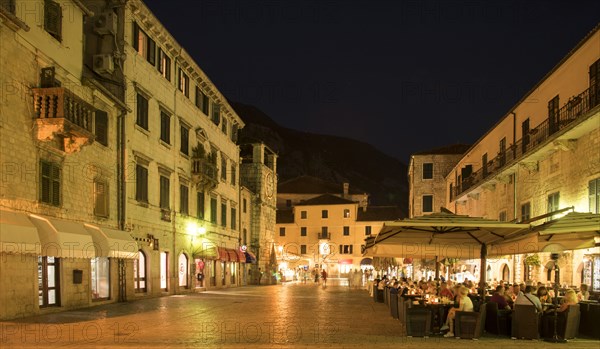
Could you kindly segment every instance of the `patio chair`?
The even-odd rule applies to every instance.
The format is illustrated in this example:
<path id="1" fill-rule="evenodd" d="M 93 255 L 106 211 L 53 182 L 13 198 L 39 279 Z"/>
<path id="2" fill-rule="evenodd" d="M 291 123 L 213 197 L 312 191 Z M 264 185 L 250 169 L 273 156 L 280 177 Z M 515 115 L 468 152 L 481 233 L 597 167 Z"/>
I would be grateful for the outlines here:
<path id="1" fill-rule="evenodd" d="M 419 337 L 428 337 L 431 332 L 431 327 L 432 313 L 430 308 L 424 307 L 412 307 L 407 309 L 406 318 L 407 316 L 406 328 L 407 336 L 412 337 L 414 336 Z"/>
<path id="2" fill-rule="evenodd" d="M 478 339 L 483 333 L 485 327 L 486 313 L 486 304 L 484 303 L 480 305 L 480 310 L 477 312 L 471 312 L 457 311 L 455 319 L 455 336 L 464 339 Z"/>
<path id="3" fill-rule="evenodd" d="M 511 311 L 502 309 L 503 310 L 498 310 L 498 304 L 494 302 L 487 302 L 486 305 L 486 317 L 485 328 L 486 332 L 491 333 L 498 335 L 510 336 L 511 326 Z"/>
<path id="4" fill-rule="evenodd" d="M 539 339 L 541 313 L 538 313 L 534 305 L 515 304 L 512 319 L 512 333 L 511 335 L 513 339 Z"/>
<path id="5" fill-rule="evenodd" d="M 390 291 L 389 300 L 390 314 L 394 319 L 398 319 L 399 317 L 398 304 L 398 294 L 396 293 L 391 293 Z"/>
<path id="6" fill-rule="evenodd" d="M 576 338 L 579 334 L 580 310 L 580 304 L 571 305 L 563 312 L 558 314 L 557 323 L 557 334 L 560 338 L 567 339 Z M 544 316 L 543 337 L 546 338 L 552 338 L 554 335 L 554 314 L 549 314 Z"/>

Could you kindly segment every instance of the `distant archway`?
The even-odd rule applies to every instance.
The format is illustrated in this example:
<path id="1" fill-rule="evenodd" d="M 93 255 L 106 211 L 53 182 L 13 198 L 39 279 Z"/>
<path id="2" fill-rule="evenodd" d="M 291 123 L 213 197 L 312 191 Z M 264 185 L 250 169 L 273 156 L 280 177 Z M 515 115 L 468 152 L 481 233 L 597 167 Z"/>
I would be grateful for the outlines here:
<path id="1" fill-rule="evenodd" d="M 509 282 L 510 280 L 510 271 L 508 265 L 505 263 L 504 262 L 502 269 L 502 280 L 506 282 Z"/>

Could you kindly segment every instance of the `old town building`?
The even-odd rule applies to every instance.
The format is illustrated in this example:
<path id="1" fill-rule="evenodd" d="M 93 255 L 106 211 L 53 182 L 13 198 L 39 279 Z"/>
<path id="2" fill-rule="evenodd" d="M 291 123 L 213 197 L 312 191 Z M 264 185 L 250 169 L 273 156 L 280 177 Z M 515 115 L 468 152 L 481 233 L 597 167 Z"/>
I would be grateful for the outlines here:
<path id="1" fill-rule="evenodd" d="M 371 258 L 363 259 L 362 248 L 365 238 L 378 233 L 384 222 L 404 218 L 399 208 L 391 206 L 374 206 L 366 205 L 368 195 L 358 190 L 353 192 L 349 190 L 349 183 L 339 185 L 308 176 L 304 176 L 284 182 L 279 186 L 277 199 L 280 205 L 292 207 L 278 209 L 275 242 L 279 271 L 289 278 L 297 274 L 299 270 L 311 271 L 315 269 L 325 269 L 331 277 L 345 276 L 351 271 L 371 266 Z"/>
<path id="2" fill-rule="evenodd" d="M 458 214 L 508 221 L 529 222 L 535 225 L 564 216 L 568 211 L 600 213 L 600 50 L 600 26 L 597 26 L 490 129 L 460 157 L 443 181 L 446 196 L 438 200 L 448 209 Z M 555 282 L 550 252 L 542 252 L 537 254 L 522 254 L 498 256 L 487 263 L 488 277 L 516 282 L 526 281 Z M 581 283 L 591 283 L 591 261 L 598 260 L 599 247 L 571 250 L 555 244 L 551 249 L 562 251 L 558 262 L 561 268 L 560 283 L 577 286 Z"/>

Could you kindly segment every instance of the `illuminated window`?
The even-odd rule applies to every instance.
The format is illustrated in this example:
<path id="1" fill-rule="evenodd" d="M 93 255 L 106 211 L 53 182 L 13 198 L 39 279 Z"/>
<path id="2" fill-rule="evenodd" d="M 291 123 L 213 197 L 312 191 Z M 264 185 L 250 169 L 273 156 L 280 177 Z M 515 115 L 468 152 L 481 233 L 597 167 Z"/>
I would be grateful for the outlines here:
<path id="1" fill-rule="evenodd" d="M 350 209 L 344 209 L 343 217 L 346 218 L 350 218 Z"/>
<path id="2" fill-rule="evenodd" d="M 168 286 L 168 253 L 166 252 L 161 252 L 160 255 L 160 288 L 164 291 L 166 291 Z"/>
<path id="3" fill-rule="evenodd" d="M 158 52 L 158 63 L 157 68 L 160 74 L 164 77 L 169 81 L 171 81 L 171 60 L 169 56 L 161 49 L 159 47 Z"/>
<path id="4" fill-rule="evenodd" d="M 110 278 L 109 257 L 97 257 L 92 259 L 91 260 L 91 284 L 92 298 L 93 300 L 104 299 L 108 299 L 110 296 Z"/>
<path id="5" fill-rule="evenodd" d="M 178 71 L 178 89 L 187 97 L 189 97 L 189 78 L 181 68 Z"/>
<path id="6" fill-rule="evenodd" d="M 134 22 L 134 26 L 133 45 L 134 49 L 151 64 L 155 66 L 156 60 L 156 45 L 154 41 Z"/>
<path id="7" fill-rule="evenodd" d="M 59 258 L 48 256 L 38 256 L 38 285 L 39 307 L 60 306 L 60 297 Z"/>
<path id="8" fill-rule="evenodd" d="M 138 258 L 134 260 L 134 268 L 133 272 L 134 276 L 134 286 L 135 292 L 146 292 L 146 257 L 144 253 L 140 250 L 138 253 Z"/>

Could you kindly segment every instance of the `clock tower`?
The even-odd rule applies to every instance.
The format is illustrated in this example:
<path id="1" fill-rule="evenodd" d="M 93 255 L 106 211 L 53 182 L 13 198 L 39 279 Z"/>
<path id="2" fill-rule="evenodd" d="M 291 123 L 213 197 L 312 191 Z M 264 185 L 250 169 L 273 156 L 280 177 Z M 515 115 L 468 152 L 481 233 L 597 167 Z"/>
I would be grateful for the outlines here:
<path id="1" fill-rule="evenodd" d="M 250 212 L 249 233 L 249 250 L 256 255 L 257 263 L 250 266 L 251 283 L 267 284 L 276 282 L 271 277 L 277 269 L 276 260 L 273 254 L 273 248 L 276 218 L 277 174 L 277 154 L 262 143 L 253 143 L 240 146 L 242 158 L 240 168 L 242 186 L 246 187 L 253 195 L 249 207 Z"/>

